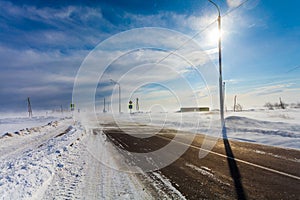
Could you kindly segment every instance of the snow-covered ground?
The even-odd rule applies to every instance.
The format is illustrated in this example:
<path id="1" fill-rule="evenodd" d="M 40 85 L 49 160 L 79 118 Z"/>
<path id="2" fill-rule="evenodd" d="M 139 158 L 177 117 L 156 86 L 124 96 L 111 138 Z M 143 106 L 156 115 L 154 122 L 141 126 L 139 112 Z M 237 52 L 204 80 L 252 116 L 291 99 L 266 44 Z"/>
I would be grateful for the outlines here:
<path id="1" fill-rule="evenodd" d="M 35 112 L 32 118 L 28 118 L 28 113 L 0 113 L 0 136 L 8 132 L 13 132 L 18 131 L 25 128 L 30 128 L 45 125 L 50 122 L 58 120 L 67 116 L 71 116 L 69 112 L 61 113 L 55 113 L 47 111 L 40 111 L 36 113 Z"/>
<path id="2" fill-rule="evenodd" d="M 284 110 L 252 110 L 240 112 L 225 112 L 227 136 L 230 140 L 231 139 L 268 145 L 289 148 L 300 149 L 300 109 L 288 109 Z M 191 112 L 189 113 L 146 113 L 124 114 L 120 117 L 116 115 L 114 119 L 118 122 L 125 121 L 141 124 L 145 124 L 167 128 L 171 128 L 178 129 L 195 133 L 199 133 L 217 137 L 222 137 L 220 129 L 220 123 L 218 120 L 219 115 L 218 112 L 205 112 L 201 113 L 197 112 Z M 107 117 L 103 113 L 99 118 Z"/>
<path id="3" fill-rule="evenodd" d="M 115 156 L 112 144 L 105 142 L 105 135 L 100 133 L 96 135 L 90 132 L 87 132 L 80 122 L 74 122 L 72 118 L 67 117 L 57 121 L 53 121 L 44 126 L 36 127 L 40 122 L 29 124 L 36 126 L 33 128 L 23 128 L 27 132 L 18 131 L 19 134 L 4 135 L 0 140 L 0 199 L 93 199 L 153 199 L 143 187 L 134 174 L 125 173 L 114 169 L 118 161 Z M 106 166 L 101 163 L 104 159 L 111 166 Z M 12 117 L 12 122 L 15 122 Z"/>
<path id="4" fill-rule="evenodd" d="M 226 119 L 227 133 L 229 138 L 238 140 L 258 143 L 268 145 L 281 147 L 290 148 L 300 149 L 300 109 L 292 109 L 290 110 L 279 110 L 257 111 L 253 111 L 233 113 L 228 113 L 228 117 Z"/>
<path id="5" fill-rule="evenodd" d="M 253 142 L 267 145 L 300 149 L 300 109 L 272 110 L 265 110 L 252 110 L 240 112 L 226 112 L 225 115 L 226 119 L 227 135 L 228 138 L 242 141 Z M 208 112 L 200 113 L 196 112 L 184 113 L 178 113 L 171 112 L 167 113 L 140 113 L 130 114 L 124 113 L 121 115 L 113 115 L 109 113 L 100 113 L 99 115 L 98 122 L 113 121 L 120 122 L 124 122 L 124 121 L 161 127 L 178 129 L 195 133 L 205 134 L 218 137 L 222 137 L 218 120 L 219 114 L 216 112 Z M 14 133 L 19 134 L 27 131 L 26 128 L 38 127 L 71 115 L 68 113 L 47 113 L 43 111 L 38 113 L 32 118 L 27 118 L 26 113 L 16 114 L 0 114 L 0 138 L 3 134 L 10 133 Z M 83 115 L 83 121 L 86 121 L 87 115 Z"/>
<path id="6" fill-rule="evenodd" d="M 64 115 L 60 113 L 51 114 L 43 112 L 30 119 L 25 114 L 1 115 L 0 120 L 0 199 L 51 199 L 55 198 L 60 199 L 154 199 L 135 175 L 116 170 L 120 169 L 119 162 L 121 158 L 116 156 L 117 154 L 112 144 L 108 142 L 102 133 L 100 123 L 116 121 L 118 124 L 126 122 L 144 124 L 165 128 L 173 128 L 198 133 L 221 137 L 218 117 L 218 113 L 211 112 L 203 113 L 144 113 L 114 115 L 107 113 L 98 114 L 98 122 L 92 122 L 85 114 L 75 122 L 71 117 L 69 112 Z M 288 148 L 300 149 L 300 109 L 290 109 L 288 110 L 256 110 L 240 112 L 226 112 L 227 137 L 232 139 Z M 172 193 L 178 197 L 183 198 L 180 193 L 174 188 L 160 174 L 154 174 L 156 178 L 161 179 L 163 184 L 170 186 Z M 86 129 L 86 124 L 100 128 L 97 135 Z M 208 170 L 189 165 L 189 167 L 211 177 Z M 108 166 L 102 163 L 110 163 Z"/>

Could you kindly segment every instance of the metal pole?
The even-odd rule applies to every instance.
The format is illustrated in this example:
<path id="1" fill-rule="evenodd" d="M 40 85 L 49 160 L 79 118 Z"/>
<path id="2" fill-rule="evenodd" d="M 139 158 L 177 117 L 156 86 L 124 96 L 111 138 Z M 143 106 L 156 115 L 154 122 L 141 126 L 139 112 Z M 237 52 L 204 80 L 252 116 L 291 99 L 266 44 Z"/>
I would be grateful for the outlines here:
<path id="1" fill-rule="evenodd" d="M 106 113 L 106 104 L 105 97 L 103 103 L 104 103 L 103 106 L 104 104 L 103 113 Z"/>
<path id="2" fill-rule="evenodd" d="M 33 117 L 32 116 L 32 110 L 29 96 L 27 99 L 28 103 L 28 106 L 29 118 Z"/>
<path id="3" fill-rule="evenodd" d="M 121 113 L 121 87 L 119 83 L 118 82 L 119 88 L 119 113 Z"/>
<path id="4" fill-rule="evenodd" d="M 222 70 L 222 60 L 221 43 L 221 18 L 219 6 L 215 3 L 213 1 L 209 0 L 210 4 L 211 3 L 217 8 L 218 12 L 218 30 L 220 35 L 219 36 L 218 40 L 219 58 L 219 88 L 220 106 L 220 111 L 221 125 L 223 129 L 224 123 L 224 104 L 223 91 L 223 87 Z"/>
<path id="5" fill-rule="evenodd" d="M 139 112 L 139 100 L 140 99 L 136 98 L 136 111 Z"/>
<path id="6" fill-rule="evenodd" d="M 111 82 L 118 85 L 119 87 L 119 113 L 121 113 L 121 88 L 120 83 L 117 82 L 111 79 L 110 80 Z"/>

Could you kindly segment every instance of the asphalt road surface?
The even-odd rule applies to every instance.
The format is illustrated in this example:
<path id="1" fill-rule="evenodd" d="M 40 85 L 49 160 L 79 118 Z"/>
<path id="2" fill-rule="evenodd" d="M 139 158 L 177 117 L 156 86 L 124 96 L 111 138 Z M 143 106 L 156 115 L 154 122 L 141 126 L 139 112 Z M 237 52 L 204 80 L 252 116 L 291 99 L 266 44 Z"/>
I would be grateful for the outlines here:
<path id="1" fill-rule="evenodd" d="M 188 199 L 300 199 L 300 151 L 267 146 L 250 143 L 233 141 L 225 139 L 218 139 L 211 150 L 203 150 L 201 147 L 205 136 L 200 134 L 194 135 L 190 133 L 167 129 L 157 130 L 157 134 L 152 134 L 155 127 L 131 125 L 126 125 L 119 127 L 113 124 L 106 124 L 103 132 L 116 147 L 122 155 L 126 158 L 127 164 L 138 166 L 147 172 L 148 177 L 155 179 L 154 175 L 158 172 L 168 179 L 175 188 Z M 148 164 L 155 165 L 160 158 L 164 158 L 176 155 L 176 148 L 181 148 L 186 147 L 187 149 L 180 157 L 166 167 L 152 171 L 147 171 Z M 162 153 L 165 154 L 150 158 L 145 156 L 145 158 L 136 157 L 134 153 L 143 153 L 152 152 L 160 149 L 169 144 L 175 136 L 182 138 L 175 142 L 174 151 Z M 203 158 L 199 158 L 199 150 L 209 153 Z M 151 188 L 151 182 L 142 180 L 147 187 Z M 205 137 L 206 142 L 210 140 L 213 142 L 217 139 Z M 190 138 L 193 137 L 192 144 L 187 144 Z M 226 139 L 226 129 L 223 134 Z M 140 179 L 146 179 L 142 175 Z M 153 135 L 147 136 L 148 133 Z"/>

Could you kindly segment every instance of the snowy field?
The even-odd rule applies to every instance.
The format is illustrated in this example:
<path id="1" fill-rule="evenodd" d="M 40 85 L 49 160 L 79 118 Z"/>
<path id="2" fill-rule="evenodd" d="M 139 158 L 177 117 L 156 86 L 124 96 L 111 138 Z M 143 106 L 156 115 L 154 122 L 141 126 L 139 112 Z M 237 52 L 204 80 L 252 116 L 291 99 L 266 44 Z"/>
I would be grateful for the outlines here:
<path id="1" fill-rule="evenodd" d="M 300 109 L 288 109 L 286 110 L 252 110 L 240 112 L 226 112 L 225 115 L 227 135 L 228 138 L 240 141 L 257 143 L 267 145 L 288 148 L 300 149 Z M 192 113 L 161 113 L 157 114 L 151 113 L 138 113 L 130 115 L 124 113 L 121 117 L 115 116 L 115 121 L 126 121 L 134 123 L 151 125 L 168 128 L 171 128 L 218 137 L 223 137 L 220 130 L 220 123 L 218 120 L 219 114 L 211 112 L 196 113 L 190 112 Z M 100 121 L 106 115 L 99 115 Z"/>
<path id="2" fill-rule="evenodd" d="M 8 132 L 14 132 L 18 131 L 22 129 L 36 127 L 48 124 L 52 121 L 55 121 L 68 116 L 72 116 L 68 112 L 62 113 L 55 113 L 48 111 L 40 111 L 36 113 L 35 112 L 33 117 L 31 118 L 28 117 L 28 113 L 27 112 L 19 113 L 0 113 L 0 136 Z"/>
<path id="3" fill-rule="evenodd" d="M 260 110 L 252 110 L 240 112 L 225 112 L 227 133 L 227 137 L 231 139 L 268 145 L 290 148 L 300 149 L 300 109 L 272 110 Z M 150 125 L 167 128 L 171 128 L 214 136 L 218 137 L 222 137 L 218 120 L 219 114 L 211 112 L 205 113 L 189 112 L 191 113 L 178 113 L 171 112 L 167 113 L 136 113 L 129 115 L 128 113 L 124 113 L 121 115 L 114 115 L 107 113 L 103 114 L 103 113 L 98 114 L 98 123 L 104 123 L 108 121 L 127 122 Z M 45 125 L 51 122 L 59 120 L 66 117 L 71 117 L 71 113 L 52 113 L 44 111 L 38 113 L 32 118 L 28 118 L 26 113 L 0 114 L 0 136 L 7 133 L 17 133 L 21 130 L 25 131 L 30 128 Z M 82 121 L 89 121 L 88 117 L 83 115 Z"/>
<path id="4" fill-rule="evenodd" d="M 280 110 L 258 111 L 253 111 L 234 113 L 228 113 L 226 120 L 226 125 L 228 128 L 228 137 L 233 139 L 258 143 L 268 145 L 281 147 L 290 148 L 300 149 L 300 109 L 295 109 L 293 110 Z"/>

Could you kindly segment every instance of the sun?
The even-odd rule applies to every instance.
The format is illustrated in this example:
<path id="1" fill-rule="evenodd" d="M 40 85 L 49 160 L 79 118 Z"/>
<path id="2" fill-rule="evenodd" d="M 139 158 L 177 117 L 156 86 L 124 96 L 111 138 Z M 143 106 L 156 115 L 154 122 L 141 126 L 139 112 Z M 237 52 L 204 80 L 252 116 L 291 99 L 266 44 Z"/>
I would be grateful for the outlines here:
<path id="1" fill-rule="evenodd" d="M 212 43 L 217 43 L 218 41 L 223 35 L 222 30 L 221 32 L 217 29 L 219 28 L 215 28 L 209 32 L 208 33 L 208 37 L 209 43 L 214 44 Z"/>

